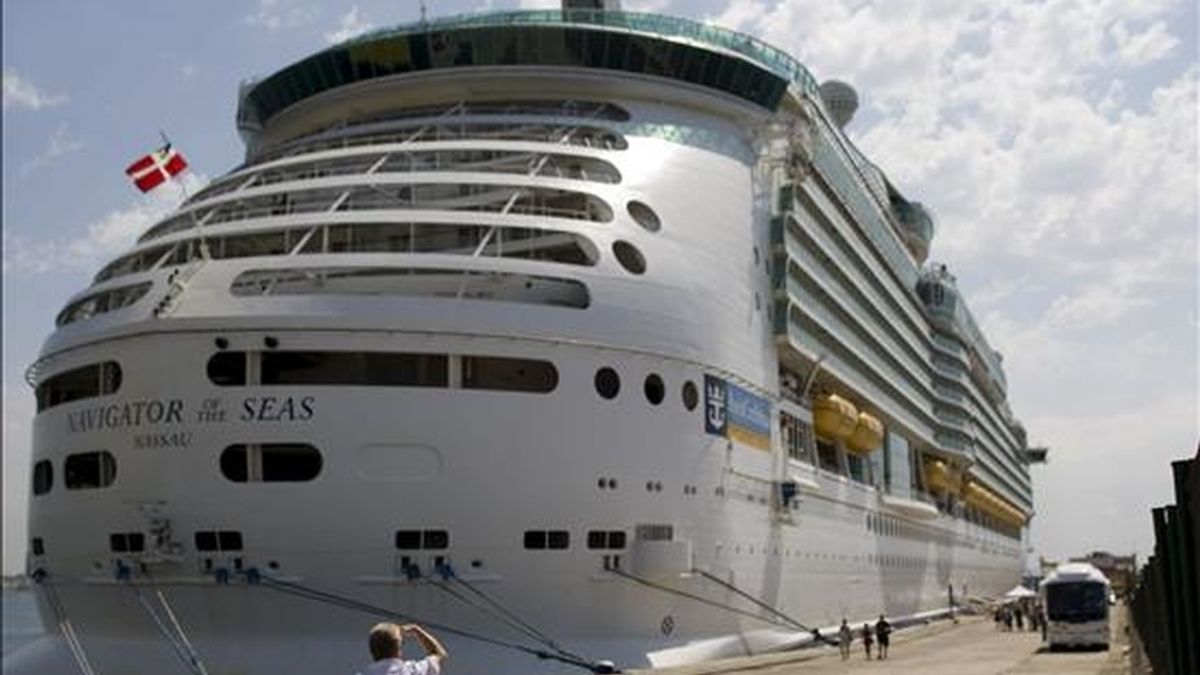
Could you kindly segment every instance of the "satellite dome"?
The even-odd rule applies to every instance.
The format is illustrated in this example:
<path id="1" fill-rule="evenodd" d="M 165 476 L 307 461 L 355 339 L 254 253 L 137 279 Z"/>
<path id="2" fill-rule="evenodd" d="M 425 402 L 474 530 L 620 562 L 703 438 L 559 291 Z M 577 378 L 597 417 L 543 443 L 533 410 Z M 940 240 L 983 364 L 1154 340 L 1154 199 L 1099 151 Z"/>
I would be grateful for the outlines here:
<path id="1" fill-rule="evenodd" d="M 839 128 L 843 128 L 852 118 L 858 106 L 859 101 L 857 93 L 849 84 L 835 80 L 828 80 L 820 85 L 820 93 L 826 108 Z"/>

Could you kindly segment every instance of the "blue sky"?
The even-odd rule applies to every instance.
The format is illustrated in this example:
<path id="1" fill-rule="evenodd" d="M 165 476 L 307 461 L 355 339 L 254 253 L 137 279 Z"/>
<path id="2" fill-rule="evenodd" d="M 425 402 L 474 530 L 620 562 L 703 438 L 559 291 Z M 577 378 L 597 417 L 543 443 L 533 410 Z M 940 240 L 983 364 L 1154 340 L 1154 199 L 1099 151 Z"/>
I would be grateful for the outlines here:
<path id="1" fill-rule="evenodd" d="M 932 257 L 950 264 L 994 346 L 1004 353 L 1012 404 L 1036 443 L 1052 446 L 1051 464 L 1034 468 L 1037 509 L 1032 541 L 1039 552 L 1058 557 L 1100 548 L 1148 554 L 1152 539 L 1148 508 L 1171 500 L 1169 460 L 1194 455 L 1198 435 L 1197 362 L 1197 8 L 1190 0 L 1046 0 L 1018 2 L 971 0 L 626 0 L 625 7 L 705 19 L 764 38 L 800 57 L 820 79 L 838 78 L 856 85 L 863 103 L 849 133 L 910 197 L 930 205 L 940 221 Z M 417 19 L 418 1 L 323 3 L 306 0 L 91 3 L 15 0 L 3 3 L 4 572 L 22 567 L 32 396 L 22 377 L 67 297 L 85 286 L 94 272 L 179 199 L 168 188 L 141 197 L 121 173 L 128 162 L 154 147 L 164 129 L 192 163 L 192 187 L 239 164 L 242 149 L 233 124 L 238 81 L 264 74 L 359 31 Z M 555 5 L 554 0 L 427 1 L 431 14 Z"/>

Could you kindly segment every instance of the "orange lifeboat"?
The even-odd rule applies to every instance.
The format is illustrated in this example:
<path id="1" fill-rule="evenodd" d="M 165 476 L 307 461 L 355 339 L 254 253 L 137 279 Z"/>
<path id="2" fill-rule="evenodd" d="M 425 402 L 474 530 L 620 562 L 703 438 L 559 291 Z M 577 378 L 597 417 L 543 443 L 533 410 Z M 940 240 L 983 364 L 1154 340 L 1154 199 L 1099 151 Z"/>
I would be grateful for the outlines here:
<path id="1" fill-rule="evenodd" d="M 1026 523 L 1026 517 L 1023 511 L 1013 506 L 990 490 L 973 481 L 966 486 L 964 497 L 967 503 L 999 521 L 1018 527 Z"/>
<path id="2" fill-rule="evenodd" d="M 856 425 L 846 442 L 847 449 L 856 454 L 868 454 L 882 445 L 884 434 L 884 426 L 880 420 L 864 412 L 859 412 Z"/>
<path id="3" fill-rule="evenodd" d="M 832 394 L 815 397 L 813 409 L 813 420 L 816 434 L 836 440 L 846 440 L 853 434 L 858 423 L 858 412 L 853 404 L 837 395 Z"/>
<path id="4" fill-rule="evenodd" d="M 926 485 L 931 489 L 945 493 L 954 493 L 960 491 L 962 484 L 961 477 L 956 473 L 942 460 L 934 460 L 926 463 L 924 472 Z"/>

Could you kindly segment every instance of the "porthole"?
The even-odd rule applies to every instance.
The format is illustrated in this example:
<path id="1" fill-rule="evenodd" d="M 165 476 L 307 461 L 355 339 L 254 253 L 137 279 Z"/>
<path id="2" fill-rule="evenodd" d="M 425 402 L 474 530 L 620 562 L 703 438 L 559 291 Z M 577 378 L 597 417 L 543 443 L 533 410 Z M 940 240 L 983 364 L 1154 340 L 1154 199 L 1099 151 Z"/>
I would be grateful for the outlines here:
<path id="1" fill-rule="evenodd" d="M 698 391 L 695 383 L 691 381 L 686 381 L 682 387 L 682 398 L 685 408 L 689 411 L 694 410 L 698 403 Z"/>
<path id="2" fill-rule="evenodd" d="M 647 399 L 652 405 L 659 405 L 663 400 L 665 396 L 665 386 L 660 376 L 653 373 L 646 377 L 644 384 L 644 392 Z"/>
<path id="3" fill-rule="evenodd" d="M 624 269 L 632 274 L 639 275 L 643 274 L 646 270 L 646 262 L 644 257 L 640 251 L 633 245 L 623 240 L 618 240 L 612 244 L 612 249 L 618 261 Z"/>
<path id="4" fill-rule="evenodd" d="M 602 398 L 609 399 L 615 398 L 619 392 L 620 386 L 620 379 L 616 371 L 609 367 L 603 367 L 597 371 L 594 380 L 595 387 L 597 392 Z"/>
<path id="5" fill-rule="evenodd" d="M 639 201 L 634 200 L 627 203 L 627 210 L 630 216 L 642 227 L 650 232 L 658 232 L 661 228 L 661 222 L 654 210 L 644 203 Z"/>

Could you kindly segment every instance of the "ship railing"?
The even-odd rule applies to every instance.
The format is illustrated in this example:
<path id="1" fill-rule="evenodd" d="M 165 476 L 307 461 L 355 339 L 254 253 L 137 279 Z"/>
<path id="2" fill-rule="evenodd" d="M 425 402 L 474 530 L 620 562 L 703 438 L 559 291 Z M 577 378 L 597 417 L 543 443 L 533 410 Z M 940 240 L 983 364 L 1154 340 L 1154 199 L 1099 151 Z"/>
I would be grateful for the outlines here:
<path id="1" fill-rule="evenodd" d="M 739 54 L 766 67 L 777 75 L 800 85 L 804 90 L 816 95 L 818 91 L 816 80 L 800 62 L 782 50 L 747 34 L 684 18 L 651 13 L 584 9 L 536 10 L 489 12 L 442 17 L 419 23 L 369 32 L 350 40 L 341 46 L 373 41 L 387 36 L 477 27 L 494 27 L 549 24 L 594 26 L 660 36 L 686 39 Z"/>
<path id="2" fill-rule="evenodd" d="M 281 183 L 342 176 L 445 171 L 556 177 L 614 184 L 620 181 L 615 168 L 602 160 L 585 157 L 567 156 L 524 150 L 465 150 L 432 150 L 426 151 L 396 150 L 344 158 L 315 161 L 264 170 L 252 176 L 252 181 L 231 181 L 229 185 L 205 195 L 204 200 L 245 189 L 239 185 L 250 183 L 257 188 Z"/>
<path id="3" fill-rule="evenodd" d="M 232 202 L 219 205 L 204 214 L 199 221 L 193 221 L 190 212 L 179 215 L 153 228 L 147 235 L 156 238 L 195 227 L 200 222 L 207 226 L 252 219 L 318 212 L 376 210 L 381 209 L 477 211 L 594 221 L 606 220 L 604 210 L 589 199 L 577 207 L 549 203 L 533 189 L 514 190 L 506 185 L 464 196 L 421 198 L 414 192 L 411 198 L 385 192 L 378 185 L 366 184 L 350 191 L 343 188 L 307 190 L 254 197 L 258 204 Z M 445 183 L 451 188 L 457 184 Z"/>
<path id="4" fill-rule="evenodd" d="M 961 369 L 961 365 L 957 368 L 946 363 L 935 356 L 931 363 L 932 367 L 936 374 L 942 377 L 956 382 L 965 383 L 965 374 Z"/>
<path id="5" fill-rule="evenodd" d="M 965 359 L 966 355 L 964 347 L 956 341 L 942 336 L 934 332 L 931 336 L 933 344 L 945 352 L 955 355 L 960 360 Z"/>
<path id="6" fill-rule="evenodd" d="M 477 102 L 461 101 L 449 107 L 439 106 L 430 106 L 387 111 L 383 113 L 347 119 L 316 129 L 303 138 L 308 138 L 332 131 L 340 132 L 355 127 L 377 123 L 390 123 L 426 119 L 443 119 L 447 117 L 482 116 L 508 117 L 512 116 L 570 118 L 624 122 L 630 119 L 629 113 L 613 104 L 568 99 L 566 100 L 540 103 L 532 101 L 516 102 Z"/>
<path id="7" fill-rule="evenodd" d="M 520 141 L 577 145 L 615 150 L 618 146 L 609 139 L 614 133 L 597 127 L 586 126 L 576 127 L 589 133 L 577 133 L 563 140 L 561 132 L 564 126 L 551 123 L 518 125 L 510 123 L 496 122 L 484 124 L 459 125 L 459 129 L 446 124 L 418 128 L 423 131 L 418 139 L 422 142 L 478 140 Z M 295 146 L 265 153 L 256 160 L 256 164 L 326 150 L 345 149 L 367 145 L 406 144 L 414 142 L 410 126 L 409 130 L 368 133 L 309 141 Z M 212 193 L 197 194 L 197 199 L 207 199 Z"/>

